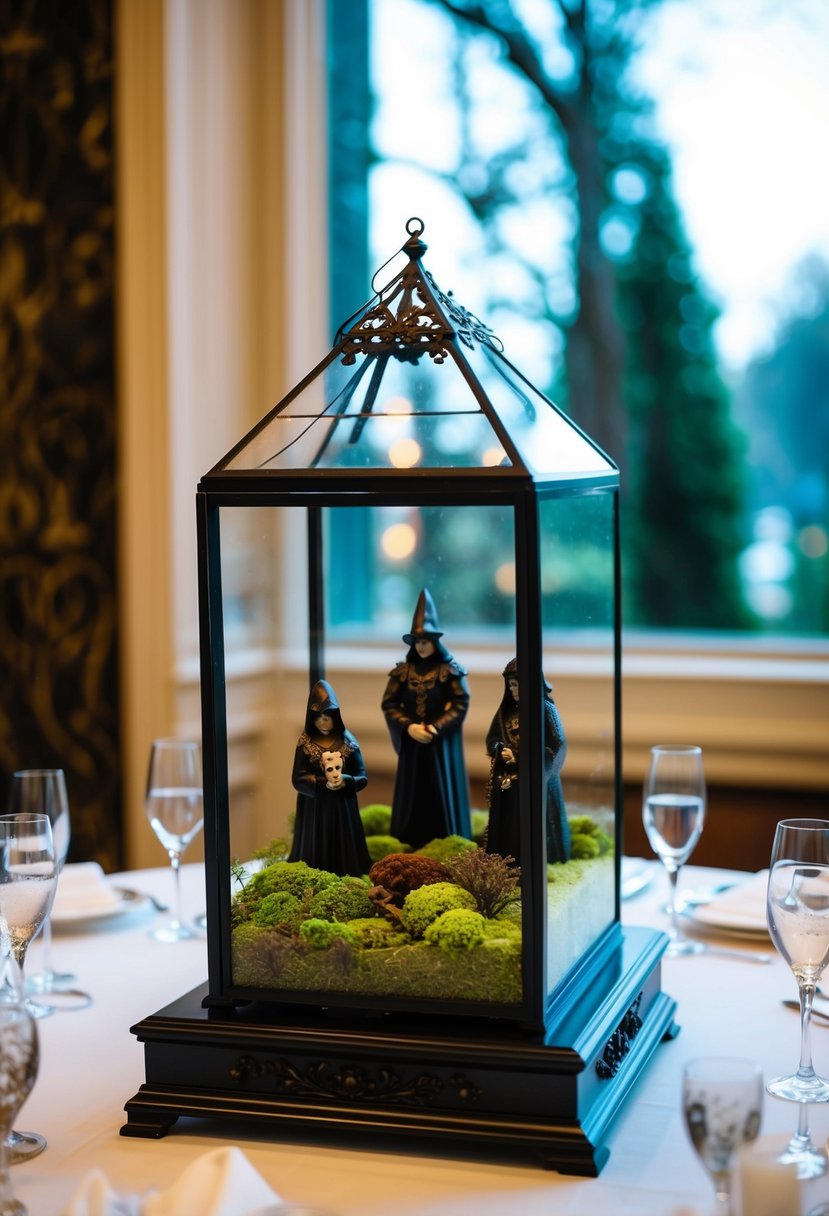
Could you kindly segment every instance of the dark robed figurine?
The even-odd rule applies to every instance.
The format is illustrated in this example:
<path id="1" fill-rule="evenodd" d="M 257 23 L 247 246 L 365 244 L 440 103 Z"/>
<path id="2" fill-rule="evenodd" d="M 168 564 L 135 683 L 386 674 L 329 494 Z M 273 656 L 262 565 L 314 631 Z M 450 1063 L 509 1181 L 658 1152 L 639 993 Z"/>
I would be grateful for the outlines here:
<path id="1" fill-rule="evenodd" d="M 510 855 L 520 862 L 520 830 L 518 768 L 520 737 L 519 714 L 519 685 L 517 675 L 517 661 L 513 658 L 503 671 L 505 687 L 501 703 L 492 721 L 486 740 L 486 749 L 492 761 L 488 787 L 489 809 L 486 851 L 504 856 Z M 544 758 L 546 785 L 546 829 L 548 862 L 567 861 L 570 856 L 570 835 L 563 797 L 560 774 L 566 755 L 566 741 L 560 716 L 551 696 L 551 687 L 542 676 L 544 691 Z"/>
<path id="2" fill-rule="evenodd" d="M 404 660 L 392 669 L 381 704 L 398 760 L 392 807 L 391 834 L 416 849 L 437 837 L 455 834 L 471 838 L 468 784 L 463 752 L 462 725 L 470 703 L 465 671 L 442 644 L 435 606 L 428 589 L 420 592 L 410 632 L 402 637 L 410 648 Z"/>
<path id="3" fill-rule="evenodd" d="M 304 861 L 310 866 L 343 875 L 366 875 L 371 866 L 356 795 L 368 782 L 358 742 L 344 726 L 335 692 L 328 682 L 321 680 L 313 686 L 308 702 L 304 730 L 297 743 L 291 781 L 298 792 L 294 836 L 289 861 Z"/>

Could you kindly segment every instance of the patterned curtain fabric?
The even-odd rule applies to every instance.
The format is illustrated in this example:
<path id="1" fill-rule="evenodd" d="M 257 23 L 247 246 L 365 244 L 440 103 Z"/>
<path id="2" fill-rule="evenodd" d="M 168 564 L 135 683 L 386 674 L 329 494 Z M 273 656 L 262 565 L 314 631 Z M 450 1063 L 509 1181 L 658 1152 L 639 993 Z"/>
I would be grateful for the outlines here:
<path id="1" fill-rule="evenodd" d="M 95 859 L 111 870 L 121 861 L 116 644 L 116 478 L 113 285 L 114 235 L 112 117 L 113 81 L 112 0 L 0 0 L 0 493 L 0 798 L 4 807 L 9 774 L 19 767 L 63 767 L 67 774 L 73 830 L 70 860 Z"/>

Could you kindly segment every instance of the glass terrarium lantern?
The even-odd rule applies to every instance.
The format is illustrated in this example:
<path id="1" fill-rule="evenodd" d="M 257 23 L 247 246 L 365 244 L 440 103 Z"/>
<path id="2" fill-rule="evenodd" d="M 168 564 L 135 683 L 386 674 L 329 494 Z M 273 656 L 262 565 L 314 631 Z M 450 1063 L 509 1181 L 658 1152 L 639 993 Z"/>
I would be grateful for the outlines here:
<path id="1" fill-rule="evenodd" d="M 257 1100 L 232 1107 L 253 1118 L 273 1077 L 290 1073 L 291 1118 L 317 1118 L 302 1101 L 320 1098 L 319 1077 L 385 1057 L 398 1068 L 423 1066 L 424 1034 L 439 1058 L 471 1052 L 471 1073 L 430 1081 L 432 1113 L 417 1115 L 423 1132 L 443 1134 L 459 1109 L 483 1093 L 494 1050 L 497 1097 L 480 1127 L 467 1109 L 463 1137 L 489 1136 L 500 1125 L 507 1140 L 531 1144 L 562 1168 L 596 1172 L 602 1131 L 654 1044 L 670 1029 L 673 1005 L 658 989 L 663 934 L 623 935 L 618 911 L 621 843 L 618 471 L 609 458 L 513 366 L 493 333 L 439 289 L 423 265 L 422 221 L 412 219 L 399 271 L 340 331 L 328 356 L 199 483 L 198 502 L 209 983 L 199 999 L 209 1025 L 260 1022 L 306 1044 L 309 1025 L 321 1027 L 331 1050 L 313 1065 L 313 1084 L 299 1063 L 232 1065 L 233 1078 L 254 1076 Z M 293 814 L 274 816 L 275 836 L 287 821 L 287 840 L 249 844 L 228 779 L 229 572 L 242 516 L 272 559 L 270 619 L 278 621 L 286 725 L 266 762 L 269 800 Z M 385 1130 L 395 1130 L 394 1106 L 408 1090 L 353 1079 L 350 1097 L 332 1080 L 324 1122 L 357 1097 Z M 556 690 L 576 651 L 589 654 L 589 704 Z M 369 793 L 375 769 L 388 773 L 393 793 L 386 808 Z M 528 1067 L 546 1096 L 527 1095 Z M 365 1013 L 385 1022 L 366 1038 Z M 539 1129 L 527 1135 L 527 1117 L 536 1104 Z M 594 1130 L 586 1136 L 580 1122 L 591 1107 Z"/>
<path id="2" fill-rule="evenodd" d="M 327 358 L 201 481 L 203 586 L 205 794 L 216 854 L 210 855 L 210 999 L 218 1001 L 262 1000 L 494 1015 L 543 1028 L 553 994 L 576 963 L 616 935 L 617 669 L 616 467 L 510 364 L 493 333 L 441 291 L 423 266 L 422 224 L 412 219 L 402 269 L 357 318 L 345 325 Z M 227 773 L 222 586 L 224 532 L 242 510 L 281 516 L 276 532 L 294 548 L 291 637 L 274 638 L 293 666 L 293 737 L 272 761 L 273 801 L 296 806 L 293 849 L 267 857 L 267 866 L 232 870 L 231 860 L 251 861 L 238 847 Z M 354 805 L 374 801 L 349 782 L 349 795 L 294 793 L 294 739 L 303 727 L 312 744 L 300 763 L 321 782 L 310 704 L 323 679 L 339 701 L 339 725 L 349 728 L 355 673 L 365 680 L 366 650 L 399 600 L 404 624 L 376 654 L 377 717 L 387 708 L 387 671 L 400 659 L 408 671 L 397 683 L 383 767 L 397 770 L 389 822 L 365 822 L 370 863 L 355 852 Z M 549 692 L 561 661 L 588 635 L 594 669 L 593 737 L 569 744 L 566 711 Z M 466 652 L 483 652 L 500 673 L 485 736 L 476 738 L 471 711 L 477 672 Z M 338 625 L 348 577 L 371 580 L 382 603 L 366 628 Z M 394 539 L 414 548 L 401 586 L 377 573 Z M 470 794 L 466 755 L 493 761 L 484 794 Z M 443 719 L 430 742 L 413 742 L 406 725 L 418 712 Z M 419 663 L 414 635 L 420 626 L 435 643 L 432 665 Z M 469 567 L 464 546 L 484 557 L 484 570 Z M 484 837 L 478 811 L 498 818 Z M 437 673 L 431 708 L 425 685 L 431 671 Z M 283 546 L 274 545 L 273 561 L 284 561 Z"/>

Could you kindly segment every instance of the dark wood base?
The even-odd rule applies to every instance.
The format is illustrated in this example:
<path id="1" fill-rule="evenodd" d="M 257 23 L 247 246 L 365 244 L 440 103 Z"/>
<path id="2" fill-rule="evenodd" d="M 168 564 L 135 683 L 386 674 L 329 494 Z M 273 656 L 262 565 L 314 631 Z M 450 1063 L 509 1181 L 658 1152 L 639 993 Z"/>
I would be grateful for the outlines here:
<path id="1" fill-rule="evenodd" d="M 165 1135 L 180 1116 L 251 1120 L 266 1135 L 285 1130 L 345 1131 L 436 1143 L 444 1149 L 480 1148 L 519 1151 L 537 1155 L 546 1166 L 570 1174 L 597 1176 L 609 1153 L 604 1141 L 613 1119 L 660 1041 L 677 1033 L 674 1001 L 660 990 L 660 960 L 668 939 L 661 932 L 628 928 L 604 982 L 561 1009 L 552 1008 L 545 1036 L 493 1019 L 430 1018 L 387 1014 L 365 1015 L 300 1006 L 254 1005 L 235 1010 L 203 1008 L 206 984 L 131 1028 L 144 1045 L 146 1082 L 126 1104 L 127 1120 L 120 1134 L 153 1138 Z"/>

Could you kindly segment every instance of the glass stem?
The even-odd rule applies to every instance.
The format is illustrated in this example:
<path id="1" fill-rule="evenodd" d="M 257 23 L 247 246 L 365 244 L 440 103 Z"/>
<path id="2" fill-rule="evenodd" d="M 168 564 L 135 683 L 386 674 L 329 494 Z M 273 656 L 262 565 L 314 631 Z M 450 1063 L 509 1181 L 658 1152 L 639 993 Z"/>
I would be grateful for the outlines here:
<path id="1" fill-rule="evenodd" d="M 812 1004 L 815 991 L 814 983 L 800 983 L 799 987 L 801 1022 L 801 1041 L 800 1062 L 797 1075 L 800 1080 L 811 1081 L 816 1075 L 813 1067 L 811 1047 L 810 1028 Z"/>
<path id="2" fill-rule="evenodd" d="M 42 926 L 42 987 L 44 991 L 52 990 L 54 975 L 52 964 L 52 940 L 51 919 L 48 915 Z"/>
<path id="3" fill-rule="evenodd" d="M 787 1147 L 787 1152 L 796 1155 L 812 1149 L 811 1134 L 808 1123 L 809 1111 L 809 1103 L 799 1103 L 798 1126 Z"/>
<path id="4" fill-rule="evenodd" d="M 181 927 L 182 921 L 182 907 L 180 873 L 180 864 L 181 858 L 179 854 L 170 852 L 169 856 L 174 875 L 175 889 L 174 912 L 172 926 L 177 929 Z"/>
<path id="5" fill-rule="evenodd" d="M 676 939 L 682 937 L 682 930 L 679 923 L 677 908 L 677 887 L 679 872 L 679 866 L 668 869 L 668 873 L 670 884 L 669 909 L 669 913 L 673 935 Z"/>
<path id="6" fill-rule="evenodd" d="M 730 1171 L 716 1171 L 713 1176 L 715 1186 L 716 1204 L 715 1210 L 718 1216 L 733 1216 L 731 1193 L 731 1178 Z"/>
<path id="7" fill-rule="evenodd" d="M 10 1175 L 10 1157 L 7 1139 L 10 1133 L 10 1128 L 4 1126 L 0 1131 L 0 1212 L 10 1211 L 13 1198 Z"/>

